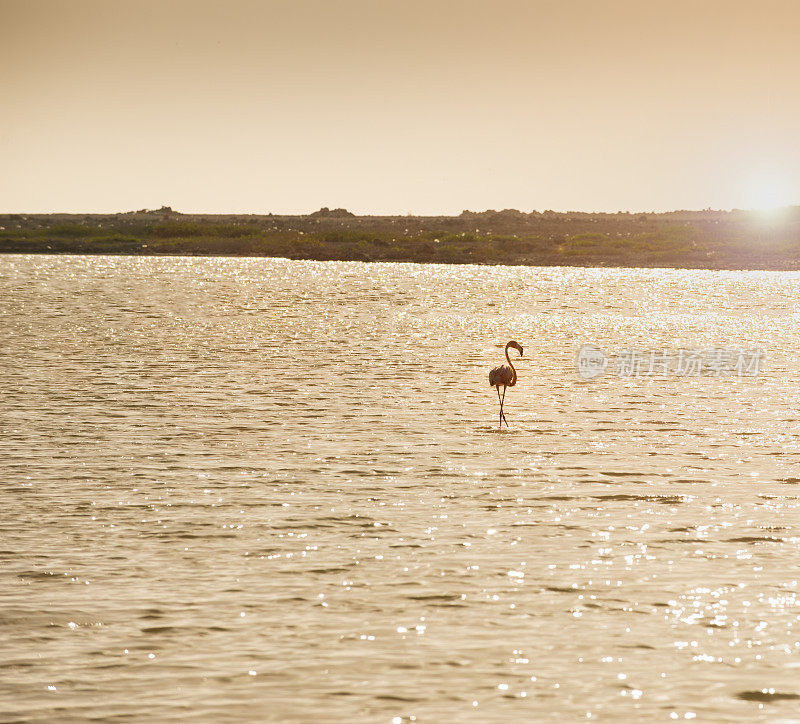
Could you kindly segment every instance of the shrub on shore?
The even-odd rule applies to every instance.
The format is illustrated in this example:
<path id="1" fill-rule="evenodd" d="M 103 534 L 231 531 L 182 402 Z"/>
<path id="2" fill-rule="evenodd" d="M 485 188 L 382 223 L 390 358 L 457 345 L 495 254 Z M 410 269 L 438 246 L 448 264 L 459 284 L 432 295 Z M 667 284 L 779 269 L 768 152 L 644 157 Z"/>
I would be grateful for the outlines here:
<path id="1" fill-rule="evenodd" d="M 337 213 L 297 217 L 187 217 L 152 219 L 133 214 L 78 216 L 0 214 L 0 253 L 136 254 L 262 256 L 320 260 L 405 261 L 429 263 L 458 263 L 609 266 L 664 266 L 698 268 L 800 269 L 800 215 L 790 217 L 781 225 L 759 226 L 749 217 L 731 213 L 708 219 L 703 211 L 656 215 L 529 214 L 509 211 L 451 217 L 346 217 Z M 509 229 L 497 233 L 479 228 L 488 222 Z"/>

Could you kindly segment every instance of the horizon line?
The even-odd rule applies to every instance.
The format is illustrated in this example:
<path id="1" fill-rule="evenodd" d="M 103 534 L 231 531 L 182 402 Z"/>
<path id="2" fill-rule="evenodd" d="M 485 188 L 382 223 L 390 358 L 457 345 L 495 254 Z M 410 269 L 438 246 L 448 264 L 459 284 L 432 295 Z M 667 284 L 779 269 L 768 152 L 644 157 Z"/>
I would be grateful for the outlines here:
<path id="1" fill-rule="evenodd" d="M 45 211 L 0 211 L 1 216 L 18 215 L 43 216 L 72 215 L 121 215 L 164 212 L 185 215 L 224 216 L 309 216 L 322 212 L 342 211 L 357 217 L 457 217 L 465 213 L 479 214 L 490 213 L 515 212 L 523 214 L 542 214 L 546 213 L 604 215 L 634 215 L 638 214 L 657 215 L 685 213 L 775 212 L 800 208 L 800 202 L 769 207 L 689 208 L 637 210 L 623 209 L 613 211 L 603 210 L 557 209 L 532 209 L 527 211 L 511 207 L 499 208 L 488 208 L 480 210 L 466 209 L 456 213 L 424 213 L 404 212 L 384 213 L 377 211 L 357 211 L 344 207 L 321 207 L 312 211 L 293 212 L 289 211 L 216 211 L 179 210 L 165 204 L 158 208 L 144 208 L 122 211 L 73 210 Z"/>

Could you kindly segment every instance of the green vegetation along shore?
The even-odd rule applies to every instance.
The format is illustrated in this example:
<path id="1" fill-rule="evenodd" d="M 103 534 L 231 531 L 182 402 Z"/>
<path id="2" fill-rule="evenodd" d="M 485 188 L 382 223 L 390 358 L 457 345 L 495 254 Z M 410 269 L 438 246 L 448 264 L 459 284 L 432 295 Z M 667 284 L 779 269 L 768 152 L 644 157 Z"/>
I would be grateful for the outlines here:
<path id="1" fill-rule="evenodd" d="M 322 209 L 309 215 L 204 215 L 184 214 L 166 208 L 115 214 L 0 214 L 0 253 L 250 256 L 319 260 L 394 261 L 433 263 L 452 263 L 788 270 L 800 270 L 800 206 L 771 212 L 745 211 L 680 211 L 667 213 L 613 214 L 502 211 L 464 212 L 457 216 L 356 216 L 343 209 Z"/>

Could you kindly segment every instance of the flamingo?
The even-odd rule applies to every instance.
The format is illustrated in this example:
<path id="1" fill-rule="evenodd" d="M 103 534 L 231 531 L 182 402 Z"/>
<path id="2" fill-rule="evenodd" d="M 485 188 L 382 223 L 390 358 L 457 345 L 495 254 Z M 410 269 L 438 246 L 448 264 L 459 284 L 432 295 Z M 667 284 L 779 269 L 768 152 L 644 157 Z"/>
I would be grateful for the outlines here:
<path id="1" fill-rule="evenodd" d="M 504 399 L 507 387 L 515 386 L 517 381 L 517 375 L 516 370 L 510 360 L 508 352 L 509 348 L 513 348 L 519 351 L 521 357 L 523 354 L 523 347 L 513 340 L 507 343 L 505 347 L 505 355 L 508 365 L 502 365 L 490 370 L 489 377 L 490 386 L 496 387 L 500 404 L 500 429 L 504 420 L 508 428 L 509 425 L 503 413 L 503 407 Z M 499 387 L 504 386 L 503 394 L 501 398 Z"/>

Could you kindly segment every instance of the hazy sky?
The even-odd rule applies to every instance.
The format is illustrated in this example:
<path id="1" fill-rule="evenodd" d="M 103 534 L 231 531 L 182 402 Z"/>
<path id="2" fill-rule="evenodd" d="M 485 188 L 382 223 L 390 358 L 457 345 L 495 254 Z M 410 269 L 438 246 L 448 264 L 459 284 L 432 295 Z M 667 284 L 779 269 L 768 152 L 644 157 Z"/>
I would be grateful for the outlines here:
<path id="1" fill-rule="evenodd" d="M 165 204 L 182 211 L 292 213 L 342 206 L 361 213 L 458 213 L 463 209 L 645 210 L 744 207 L 800 201 L 800 1 L 696 0 L 469 1 L 417 0 L 156 1 L 0 0 L 0 211 L 122 211 Z"/>

